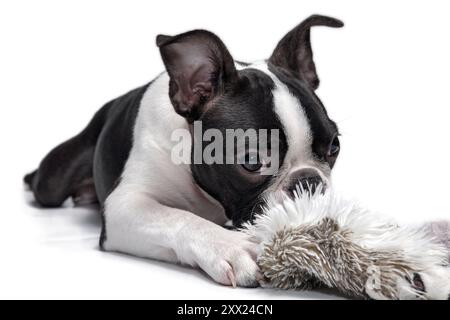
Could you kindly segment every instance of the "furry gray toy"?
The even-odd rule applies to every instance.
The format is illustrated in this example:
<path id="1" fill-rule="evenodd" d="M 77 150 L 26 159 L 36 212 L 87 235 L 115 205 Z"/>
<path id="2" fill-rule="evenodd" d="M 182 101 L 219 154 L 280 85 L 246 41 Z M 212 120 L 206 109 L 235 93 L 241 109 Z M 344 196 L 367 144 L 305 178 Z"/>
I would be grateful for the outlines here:
<path id="1" fill-rule="evenodd" d="M 282 199 L 268 198 L 266 211 L 255 219 L 254 224 L 247 224 L 243 230 L 262 245 L 258 259 L 258 263 L 267 286 L 285 289 L 310 289 L 322 286 L 334 288 L 347 295 L 361 298 L 384 299 L 448 299 L 450 292 L 450 270 L 448 266 L 449 250 L 442 240 L 449 241 L 449 223 L 431 224 L 419 227 L 403 226 L 374 214 L 351 201 L 346 200 L 338 196 L 331 189 L 324 192 L 320 189 L 316 193 L 300 192 L 293 200 L 282 195 Z"/>

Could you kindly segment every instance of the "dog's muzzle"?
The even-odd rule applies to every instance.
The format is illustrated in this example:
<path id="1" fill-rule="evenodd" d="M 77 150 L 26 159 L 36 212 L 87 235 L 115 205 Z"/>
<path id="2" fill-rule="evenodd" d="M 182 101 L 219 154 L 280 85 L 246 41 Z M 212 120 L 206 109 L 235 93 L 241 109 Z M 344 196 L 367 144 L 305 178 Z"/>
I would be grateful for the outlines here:
<path id="1" fill-rule="evenodd" d="M 288 179 L 288 184 L 283 188 L 285 193 L 292 198 L 299 192 L 306 192 L 315 193 L 318 187 L 321 186 L 323 192 L 325 190 L 326 184 L 319 173 L 316 169 L 306 168 L 295 171 Z"/>

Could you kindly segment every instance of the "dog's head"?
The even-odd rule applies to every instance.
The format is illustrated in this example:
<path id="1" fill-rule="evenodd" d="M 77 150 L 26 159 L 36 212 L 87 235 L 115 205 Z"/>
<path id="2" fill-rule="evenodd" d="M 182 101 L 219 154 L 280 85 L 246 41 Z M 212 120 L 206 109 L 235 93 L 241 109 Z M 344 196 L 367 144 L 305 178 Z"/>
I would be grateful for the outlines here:
<path id="1" fill-rule="evenodd" d="M 210 154 L 216 161 L 196 162 L 193 147 L 191 168 L 195 179 L 200 186 L 223 205 L 228 216 L 238 226 L 260 211 L 264 196 L 269 193 L 283 191 L 292 194 L 298 184 L 311 189 L 321 183 L 326 186 L 340 149 L 337 126 L 328 116 L 323 105 L 315 93 L 319 83 L 310 42 L 310 27 L 315 26 L 341 27 L 343 22 L 326 16 L 311 16 L 283 37 L 268 60 L 258 63 L 250 64 L 235 62 L 223 43 L 216 35 L 204 30 L 197 30 L 174 36 L 158 36 L 157 43 L 170 78 L 169 95 L 176 112 L 187 119 L 192 130 L 201 122 L 201 134 L 198 138 L 194 132 L 194 145 L 200 143 L 201 155 Z M 238 147 L 239 133 L 244 132 L 244 148 Z M 260 129 L 266 129 L 266 139 L 261 140 L 264 130 Z M 220 134 L 224 138 L 223 142 L 218 141 Z M 230 132 L 238 133 L 233 138 Z M 213 148 L 210 142 L 216 142 Z"/>

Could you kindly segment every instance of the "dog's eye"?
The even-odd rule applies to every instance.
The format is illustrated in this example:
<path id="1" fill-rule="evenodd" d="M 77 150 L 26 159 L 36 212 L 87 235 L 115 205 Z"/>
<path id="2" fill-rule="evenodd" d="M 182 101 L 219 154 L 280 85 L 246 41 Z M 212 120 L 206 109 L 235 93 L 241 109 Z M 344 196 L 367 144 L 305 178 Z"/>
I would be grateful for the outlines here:
<path id="1" fill-rule="evenodd" d="M 338 137 L 336 136 L 333 140 L 331 144 L 330 145 L 327 157 L 336 157 L 338 154 L 340 150 L 340 143 Z"/>
<path id="2" fill-rule="evenodd" d="M 257 154 L 247 154 L 245 157 L 245 161 L 246 162 L 242 163 L 242 167 L 246 170 L 250 172 L 255 172 L 261 169 L 262 165 Z"/>

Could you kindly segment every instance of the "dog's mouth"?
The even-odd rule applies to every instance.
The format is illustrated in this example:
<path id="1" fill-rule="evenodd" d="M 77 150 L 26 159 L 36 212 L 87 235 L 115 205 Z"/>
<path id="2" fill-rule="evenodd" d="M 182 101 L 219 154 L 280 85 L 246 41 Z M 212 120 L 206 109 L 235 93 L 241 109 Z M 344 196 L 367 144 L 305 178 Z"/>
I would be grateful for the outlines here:
<path id="1" fill-rule="evenodd" d="M 329 183 L 328 177 L 320 169 L 313 167 L 304 167 L 291 172 L 289 175 L 282 183 L 281 189 L 289 198 L 294 199 L 300 195 L 305 193 L 312 194 L 319 192 L 323 192 L 327 187 Z"/>

